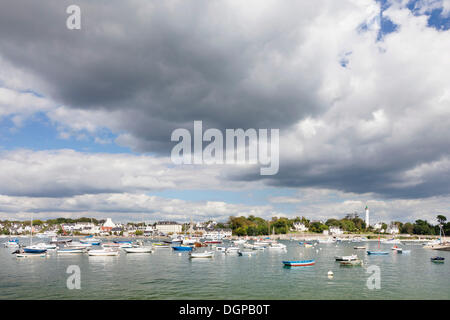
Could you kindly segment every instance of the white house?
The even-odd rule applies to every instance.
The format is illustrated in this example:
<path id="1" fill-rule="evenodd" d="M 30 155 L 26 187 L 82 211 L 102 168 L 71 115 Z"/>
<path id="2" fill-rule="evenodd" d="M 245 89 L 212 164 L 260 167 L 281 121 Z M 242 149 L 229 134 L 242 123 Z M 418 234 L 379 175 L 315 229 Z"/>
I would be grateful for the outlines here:
<path id="1" fill-rule="evenodd" d="M 397 225 L 393 224 L 392 224 L 387 228 L 386 232 L 390 234 L 397 234 L 399 233 L 399 229 Z"/>
<path id="2" fill-rule="evenodd" d="M 340 229 L 340 227 L 334 226 L 330 226 L 329 229 L 329 233 L 333 234 L 334 235 L 340 235 L 344 233 L 343 230 Z"/>
<path id="3" fill-rule="evenodd" d="M 303 223 L 299 222 L 295 222 L 293 225 L 293 229 L 296 231 L 304 232 L 308 231 L 308 229 Z"/>
<path id="4" fill-rule="evenodd" d="M 156 223 L 155 228 L 158 232 L 166 234 L 173 233 L 181 233 L 182 231 L 182 225 L 177 223 L 178 222 L 166 221 L 161 221 Z"/>

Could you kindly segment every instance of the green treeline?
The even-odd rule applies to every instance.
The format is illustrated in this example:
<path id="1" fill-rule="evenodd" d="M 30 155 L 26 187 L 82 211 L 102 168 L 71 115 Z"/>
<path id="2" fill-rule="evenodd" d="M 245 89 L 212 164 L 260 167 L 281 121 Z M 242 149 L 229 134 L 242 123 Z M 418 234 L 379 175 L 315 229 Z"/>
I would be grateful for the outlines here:
<path id="1" fill-rule="evenodd" d="M 241 217 L 231 216 L 225 225 L 232 229 L 233 235 L 242 236 L 254 236 L 274 234 L 285 234 L 294 230 L 294 223 L 300 222 L 307 228 L 309 232 L 320 233 L 333 227 L 338 227 L 345 232 L 354 233 L 366 233 L 368 232 L 379 233 L 381 230 L 376 230 L 371 226 L 367 229 L 365 222 L 356 214 L 349 214 L 341 219 L 328 219 L 325 223 L 318 221 L 311 221 L 304 217 L 297 217 L 293 219 L 289 219 L 284 217 L 273 217 L 272 220 L 267 220 L 251 215 L 249 217 L 239 216 Z M 445 216 L 437 215 L 438 224 L 433 225 L 425 220 L 418 219 L 413 223 L 402 223 L 397 221 L 389 223 L 397 226 L 401 234 L 424 235 L 439 235 L 439 224 L 443 225 L 443 230 L 445 234 L 450 234 L 450 225 Z M 381 229 L 387 232 L 388 224 L 382 223 Z"/>

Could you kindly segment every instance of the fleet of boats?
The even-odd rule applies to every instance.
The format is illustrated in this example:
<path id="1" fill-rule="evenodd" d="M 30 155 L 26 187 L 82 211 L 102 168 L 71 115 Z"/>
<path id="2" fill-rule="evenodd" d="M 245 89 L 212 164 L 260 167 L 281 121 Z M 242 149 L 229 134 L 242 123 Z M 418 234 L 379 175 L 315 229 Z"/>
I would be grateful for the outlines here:
<path id="1" fill-rule="evenodd" d="M 122 250 L 125 254 L 141 253 L 146 254 L 153 253 L 156 248 L 172 248 L 173 251 L 188 252 L 189 258 L 193 259 L 202 258 L 214 258 L 215 254 L 237 255 L 249 257 L 256 254 L 260 251 L 267 250 L 285 253 L 287 249 L 286 244 L 270 239 L 240 239 L 229 241 L 222 239 L 209 240 L 182 236 L 174 238 L 169 241 L 155 242 L 145 245 L 142 241 L 116 240 L 102 243 L 102 241 L 91 236 L 85 237 L 76 241 L 67 238 L 59 239 L 53 235 L 48 243 L 44 242 L 33 244 L 33 234 L 31 233 L 29 245 L 21 245 L 17 238 L 11 238 L 4 243 L 4 247 L 17 249 L 13 252 L 17 258 L 42 257 L 49 257 L 48 251 L 55 251 L 58 255 L 83 254 L 90 256 L 119 256 Z M 399 246 L 400 240 L 393 238 L 384 241 L 378 240 L 378 250 L 368 250 L 366 245 L 353 246 L 353 250 L 366 250 L 367 255 L 388 256 L 391 252 L 381 249 L 381 244 L 394 244 L 391 248 L 392 253 L 403 254 L 412 252 Z M 322 249 L 321 244 L 336 243 L 336 248 L 341 241 L 356 242 L 364 242 L 365 238 L 359 238 L 355 241 L 348 239 L 344 240 L 330 237 L 322 240 L 307 240 L 298 242 L 301 247 L 308 248 L 316 247 L 316 250 L 304 250 L 305 255 L 317 254 Z M 365 262 L 356 254 L 334 256 L 334 260 L 342 266 L 362 266 Z M 287 267 L 303 267 L 316 265 L 315 259 L 305 259 L 303 260 L 283 260 L 282 264 Z M 439 250 L 434 246 L 447 246 L 446 242 L 439 239 L 439 242 L 430 243 L 422 247 Z M 430 258 L 433 263 L 444 263 L 445 258 L 438 256 Z M 207 249 L 202 251 L 203 247 L 210 247 Z"/>

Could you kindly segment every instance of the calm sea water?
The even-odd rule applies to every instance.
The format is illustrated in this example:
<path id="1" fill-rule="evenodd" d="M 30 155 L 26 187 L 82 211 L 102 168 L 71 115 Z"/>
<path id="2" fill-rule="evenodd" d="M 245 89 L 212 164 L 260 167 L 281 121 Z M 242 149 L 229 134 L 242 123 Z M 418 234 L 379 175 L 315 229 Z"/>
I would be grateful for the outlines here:
<path id="1" fill-rule="evenodd" d="M 287 245 L 287 251 L 268 250 L 261 251 L 250 257 L 216 253 L 214 259 L 190 259 L 187 253 L 174 252 L 170 249 L 158 248 L 153 254 L 127 254 L 123 251 L 118 257 L 90 257 L 86 255 L 58 255 L 52 252 L 48 258 L 33 258 L 19 259 L 10 253 L 11 249 L 3 248 L 4 239 L 0 239 L 0 299 L 224 299 L 280 299 L 284 300 L 301 299 L 450 299 L 450 252 L 446 252 L 423 249 L 420 245 L 401 245 L 405 249 L 411 250 L 411 254 L 399 254 L 392 252 L 387 256 L 368 256 L 364 250 L 354 250 L 355 243 L 319 244 L 313 248 L 303 248 L 295 241 L 279 241 Z M 69 276 L 66 272 L 69 265 L 79 265 L 81 272 L 81 290 L 69 290 L 65 284 Z M 369 290 L 366 284 L 368 277 L 367 268 L 372 265 L 380 266 L 381 275 L 381 289 Z M 348 255 L 355 253 L 364 261 L 364 266 L 344 267 L 334 260 L 334 255 Z M 281 260 L 310 259 L 316 259 L 316 265 L 311 267 L 284 268 Z M 437 255 L 446 257 L 445 264 L 431 263 L 430 257 Z M 378 250 L 378 242 L 367 242 L 368 249 Z M 390 251 L 391 245 L 381 244 L 381 248 Z M 330 270 L 335 274 L 331 280 L 327 275 Z M 29 242 L 25 239 L 20 239 L 24 244 Z"/>

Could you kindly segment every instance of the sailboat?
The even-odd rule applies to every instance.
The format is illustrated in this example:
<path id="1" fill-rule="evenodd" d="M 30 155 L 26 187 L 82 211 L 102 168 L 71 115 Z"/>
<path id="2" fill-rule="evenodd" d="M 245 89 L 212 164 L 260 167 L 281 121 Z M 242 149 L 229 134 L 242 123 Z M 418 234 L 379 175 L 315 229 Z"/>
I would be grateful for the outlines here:
<path id="1" fill-rule="evenodd" d="M 23 253 L 21 252 L 17 253 L 15 257 L 21 257 L 38 256 L 42 256 L 42 257 L 46 256 L 47 249 L 45 247 L 34 245 L 32 244 L 33 232 L 33 217 L 31 214 L 30 227 L 30 245 L 26 247 L 23 248 Z"/>
<path id="2" fill-rule="evenodd" d="M 434 249 L 435 250 L 450 251 L 450 242 L 446 242 L 445 239 L 445 234 L 443 230 L 442 224 L 439 224 L 440 232 L 439 242 L 437 243 L 431 243 L 424 246 L 424 248 Z"/>
<path id="3" fill-rule="evenodd" d="M 14 248 L 19 247 L 19 242 L 17 238 L 14 238 L 14 240 L 11 236 L 11 227 L 10 229 L 10 235 L 9 240 L 3 245 L 6 247 L 10 248 Z"/>
<path id="4" fill-rule="evenodd" d="M 388 255 L 389 253 L 390 252 L 383 251 L 377 250 L 379 251 L 367 251 L 367 254 L 370 255 Z M 380 236 L 379 238 L 378 245 L 378 249 L 380 249 Z"/>

